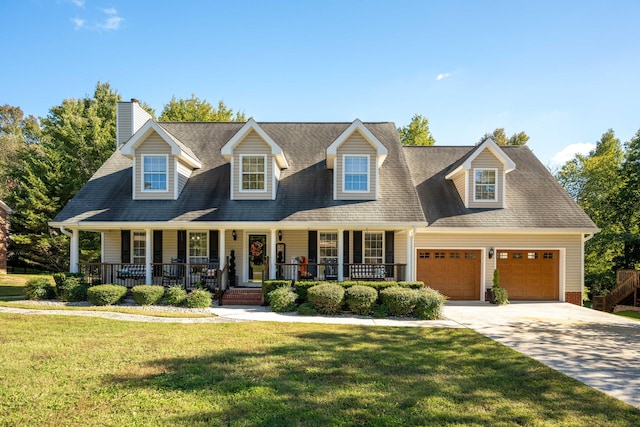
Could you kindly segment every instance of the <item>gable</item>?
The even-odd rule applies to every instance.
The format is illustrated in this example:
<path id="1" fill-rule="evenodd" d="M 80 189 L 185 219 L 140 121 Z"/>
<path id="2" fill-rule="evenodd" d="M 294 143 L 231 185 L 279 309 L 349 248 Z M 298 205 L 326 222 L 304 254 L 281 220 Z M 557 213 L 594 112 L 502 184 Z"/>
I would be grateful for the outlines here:
<path id="1" fill-rule="evenodd" d="M 388 152 L 387 148 L 383 145 L 359 119 L 356 119 L 340 134 L 326 150 L 326 160 L 327 168 L 332 169 L 335 167 L 336 160 L 338 149 L 355 134 L 358 133 L 369 144 L 373 147 L 376 153 L 376 163 L 378 168 L 382 166 L 387 156 Z"/>
<path id="2" fill-rule="evenodd" d="M 221 154 L 230 162 L 236 148 L 248 135 L 253 133 L 257 134 L 270 149 L 270 153 L 276 161 L 279 168 L 284 169 L 288 168 L 289 165 L 282 149 L 259 125 L 256 121 L 251 118 L 238 131 L 220 150 Z"/>

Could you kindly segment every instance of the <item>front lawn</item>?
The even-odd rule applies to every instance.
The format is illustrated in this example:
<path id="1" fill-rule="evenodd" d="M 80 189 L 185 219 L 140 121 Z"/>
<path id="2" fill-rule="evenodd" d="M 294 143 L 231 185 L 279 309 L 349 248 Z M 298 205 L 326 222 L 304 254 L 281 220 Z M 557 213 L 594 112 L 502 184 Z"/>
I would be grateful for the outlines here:
<path id="1" fill-rule="evenodd" d="M 53 284 L 53 279 L 51 275 L 43 274 L 0 274 L 0 296 L 16 296 L 25 295 L 24 287 L 27 282 L 28 281 L 34 278 L 46 277 L 50 279 Z"/>
<path id="2" fill-rule="evenodd" d="M 640 411 L 588 387 L 469 330 L 371 327 L 332 325 L 247 322 L 228 324 L 168 324 L 125 322 L 91 318 L 0 314 L 0 425 L 132 425 L 297 426 L 366 425 L 382 426 L 415 425 L 605 425 L 640 426 Z"/>
<path id="3" fill-rule="evenodd" d="M 625 311 L 615 312 L 614 314 L 625 317 L 636 319 L 640 319 L 640 313 L 639 311 L 627 310 L 629 311 Z"/>

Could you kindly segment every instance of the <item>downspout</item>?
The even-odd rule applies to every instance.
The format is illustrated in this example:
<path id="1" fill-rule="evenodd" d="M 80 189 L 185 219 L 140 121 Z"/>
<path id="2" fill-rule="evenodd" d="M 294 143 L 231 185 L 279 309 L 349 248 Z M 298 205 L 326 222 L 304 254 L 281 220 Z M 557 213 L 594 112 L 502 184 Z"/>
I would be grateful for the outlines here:
<path id="1" fill-rule="evenodd" d="M 65 226 L 61 225 L 59 230 L 64 234 L 70 238 L 70 260 L 69 271 L 72 273 L 78 273 L 79 251 L 79 234 L 76 229 L 70 232 L 66 230 Z"/>

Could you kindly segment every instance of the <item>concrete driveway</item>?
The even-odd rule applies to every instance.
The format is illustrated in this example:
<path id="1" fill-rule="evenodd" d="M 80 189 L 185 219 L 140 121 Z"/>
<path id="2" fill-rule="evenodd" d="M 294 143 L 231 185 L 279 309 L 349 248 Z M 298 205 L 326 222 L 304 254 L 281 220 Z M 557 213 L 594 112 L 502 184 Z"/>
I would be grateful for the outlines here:
<path id="1" fill-rule="evenodd" d="M 563 373 L 636 407 L 640 408 L 640 321 L 600 312 L 566 303 L 550 302 L 516 302 L 503 307 L 481 302 L 461 302 L 449 301 L 445 307 L 445 317 L 476 331 Z"/>

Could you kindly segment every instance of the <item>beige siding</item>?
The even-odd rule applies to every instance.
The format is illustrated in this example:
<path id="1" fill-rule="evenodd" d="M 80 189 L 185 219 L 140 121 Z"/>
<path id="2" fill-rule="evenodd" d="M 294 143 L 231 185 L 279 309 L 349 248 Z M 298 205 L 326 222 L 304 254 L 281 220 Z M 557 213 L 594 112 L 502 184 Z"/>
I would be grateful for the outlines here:
<path id="1" fill-rule="evenodd" d="M 467 234 L 461 235 L 422 233 L 417 233 L 415 241 L 416 249 L 425 249 L 429 248 L 436 249 L 456 248 L 461 249 L 488 249 L 492 246 L 496 252 L 501 249 L 505 250 L 512 249 L 564 250 L 565 292 L 581 292 L 583 280 L 582 273 L 582 261 L 581 242 L 582 236 L 578 234 L 537 234 L 533 235 L 521 234 L 504 235 L 500 234 Z M 484 282 L 486 287 L 491 287 L 493 273 L 496 263 L 496 258 L 489 260 L 485 253 L 483 261 L 485 268 Z M 562 287 L 562 275 L 563 267 L 562 262 L 560 266 L 561 276 L 560 281 Z"/>
<path id="2" fill-rule="evenodd" d="M 233 186 L 233 198 L 236 200 L 272 200 L 273 164 L 270 147 L 255 131 L 251 131 L 243 140 L 238 143 L 234 149 L 233 158 L 234 167 L 233 170 L 234 176 L 232 180 Z M 265 187 L 266 191 L 262 192 L 240 192 L 241 182 L 241 169 L 240 155 L 262 155 L 266 155 L 266 164 Z"/>
<path id="3" fill-rule="evenodd" d="M 453 177 L 453 182 L 458 192 L 463 203 L 465 203 L 466 193 L 467 190 L 466 185 L 466 179 L 467 173 L 464 171 L 460 171 L 458 174 Z"/>
<path id="4" fill-rule="evenodd" d="M 178 230 L 163 230 L 163 263 L 170 263 L 174 259 L 178 257 L 178 249 L 177 238 Z"/>
<path id="5" fill-rule="evenodd" d="M 495 156 L 490 150 L 485 149 L 473 160 L 471 169 L 469 172 L 469 185 L 468 189 L 469 193 L 469 208 L 498 208 L 503 206 L 504 172 L 503 164 Z M 475 169 L 497 169 L 497 178 L 496 183 L 497 201 L 493 202 L 474 202 L 474 181 Z"/>
<path id="6" fill-rule="evenodd" d="M 133 116 L 132 111 L 132 103 L 128 102 L 117 102 L 117 145 L 119 146 L 125 143 L 130 137 L 133 133 L 133 125 L 132 120 Z"/>
<path id="7" fill-rule="evenodd" d="M 153 118 L 137 103 L 131 103 L 133 111 L 133 133 L 137 132 L 148 120 Z"/>
<path id="8" fill-rule="evenodd" d="M 394 262 L 398 264 L 406 264 L 407 260 L 406 254 L 407 234 L 406 232 L 395 232 L 394 241 Z"/>
<path id="9" fill-rule="evenodd" d="M 286 257 L 285 262 L 290 263 L 293 258 L 301 256 L 308 256 L 308 230 L 283 230 L 283 238 L 282 242 L 286 244 Z"/>
<path id="10" fill-rule="evenodd" d="M 105 263 L 121 263 L 121 234 L 119 230 L 115 230 L 113 231 L 106 231 L 103 233 L 104 243 L 104 250 L 103 259 Z"/>
<path id="11" fill-rule="evenodd" d="M 175 163 L 172 158 L 170 146 L 154 131 L 146 140 L 142 142 L 136 150 L 135 157 L 135 171 L 136 175 L 134 199 L 143 200 L 171 200 L 174 198 L 175 172 Z M 168 155 L 168 191 L 164 192 L 141 192 L 143 180 L 142 155 Z"/>
<path id="12" fill-rule="evenodd" d="M 337 154 L 335 167 L 336 185 L 336 190 L 337 200 L 376 200 L 377 176 L 377 154 L 376 149 L 358 132 L 354 132 L 337 150 Z M 355 192 L 343 192 L 343 169 L 344 155 L 369 155 L 369 192 L 365 193 Z"/>
<path id="13" fill-rule="evenodd" d="M 188 180 L 191 175 L 192 171 L 191 169 L 179 161 L 177 162 L 178 166 L 177 168 L 178 176 L 178 196 L 182 191 Z"/>

